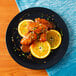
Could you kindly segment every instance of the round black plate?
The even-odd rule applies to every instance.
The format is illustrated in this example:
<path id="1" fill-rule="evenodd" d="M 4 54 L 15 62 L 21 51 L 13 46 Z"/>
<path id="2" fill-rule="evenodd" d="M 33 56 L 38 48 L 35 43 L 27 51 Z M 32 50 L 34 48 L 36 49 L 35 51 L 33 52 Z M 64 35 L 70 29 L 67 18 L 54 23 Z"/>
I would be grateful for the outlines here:
<path id="1" fill-rule="evenodd" d="M 8 50 L 13 59 L 18 63 L 23 66 L 28 68 L 35 69 L 43 69 L 48 68 L 57 63 L 64 55 L 67 49 L 69 40 L 68 30 L 65 23 L 64 22 L 60 16 L 54 12 L 49 9 L 38 7 L 34 7 L 36 8 L 30 8 L 23 11 L 14 17 L 12 21 L 10 23 L 7 30 L 6 35 L 6 42 Z M 23 53 L 20 49 L 21 44 L 20 46 L 20 44 L 21 36 L 19 35 L 17 30 L 19 22 L 25 19 L 30 19 L 34 20 L 36 18 L 38 18 L 36 17 L 44 18 L 48 20 L 53 22 L 56 26 L 56 30 L 58 30 L 62 35 L 62 42 L 59 48 L 55 49 L 57 50 L 52 50 L 52 51 L 48 57 L 44 59 L 37 59 L 33 57 L 31 58 L 33 59 L 27 59 L 27 54 L 28 54 L 30 53 L 25 54 L 27 53 Z"/>

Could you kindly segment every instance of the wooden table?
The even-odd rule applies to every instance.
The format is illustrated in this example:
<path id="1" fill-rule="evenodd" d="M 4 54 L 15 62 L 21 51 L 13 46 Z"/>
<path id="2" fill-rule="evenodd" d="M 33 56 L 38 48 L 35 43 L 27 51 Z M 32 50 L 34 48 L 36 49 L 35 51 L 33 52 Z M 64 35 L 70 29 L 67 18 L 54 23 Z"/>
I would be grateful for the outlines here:
<path id="1" fill-rule="evenodd" d="M 0 76 L 48 76 L 47 72 L 44 70 L 33 70 L 26 68 L 23 67 L 18 64 L 12 59 L 7 50 L 6 45 L 5 38 L 6 30 L 8 26 L 9 23 L 15 15 L 19 13 L 19 11 L 16 4 L 15 0 L 0 0 Z"/>

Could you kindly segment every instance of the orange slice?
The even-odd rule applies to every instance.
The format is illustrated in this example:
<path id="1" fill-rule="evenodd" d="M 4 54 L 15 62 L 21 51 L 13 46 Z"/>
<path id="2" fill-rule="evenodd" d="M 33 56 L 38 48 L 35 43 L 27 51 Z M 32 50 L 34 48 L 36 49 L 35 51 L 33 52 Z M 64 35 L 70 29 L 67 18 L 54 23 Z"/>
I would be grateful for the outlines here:
<path id="1" fill-rule="evenodd" d="M 20 36 L 24 37 L 25 35 L 26 33 L 27 35 L 28 31 L 27 26 L 29 22 L 33 22 L 33 20 L 24 20 L 20 22 L 18 26 L 18 31 L 20 35 Z"/>
<path id="2" fill-rule="evenodd" d="M 31 52 L 33 56 L 37 58 L 42 59 L 46 57 L 50 54 L 51 48 L 51 47 L 48 41 L 43 42 L 37 41 L 35 41 L 30 47 Z"/>
<path id="3" fill-rule="evenodd" d="M 47 40 L 50 44 L 51 45 L 51 49 L 55 49 L 59 47 L 61 43 L 62 38 L 60 33 L 58 31 L 54 30 L 51 30 L 47 32 Z"/>

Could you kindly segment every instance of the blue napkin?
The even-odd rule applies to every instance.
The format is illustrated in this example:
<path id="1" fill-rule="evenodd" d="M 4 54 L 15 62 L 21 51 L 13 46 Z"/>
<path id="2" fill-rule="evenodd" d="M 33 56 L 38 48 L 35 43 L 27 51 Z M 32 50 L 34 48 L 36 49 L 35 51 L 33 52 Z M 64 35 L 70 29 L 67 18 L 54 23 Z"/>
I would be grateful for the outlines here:
<path id="1" fill-rule="evenodd" d="M 76 76 L 76 0 L 16 0 L 16 2 L 20 11 L 24 11 L 22 10 L 32 7 L 45 7 L 50 9 L 56 12 L 62 17 L 66 24 L 68 28 L 69 32 L 69 38 L 70 38 L 69 42 L 69 46 L 65 55 L 62 59 L 62 60 L 52 67 L 51 66 L 48 70 L 47 68 L 46 70 L 49 76 Z"/>

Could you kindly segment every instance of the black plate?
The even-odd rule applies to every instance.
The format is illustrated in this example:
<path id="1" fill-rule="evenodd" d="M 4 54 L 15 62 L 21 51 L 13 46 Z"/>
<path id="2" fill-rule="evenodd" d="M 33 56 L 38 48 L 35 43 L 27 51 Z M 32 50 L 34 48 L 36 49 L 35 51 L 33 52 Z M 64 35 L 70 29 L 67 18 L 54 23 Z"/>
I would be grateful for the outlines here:
<path id="1" fill-rule="evenodd" d="M 69 40 L 68 30 L 65 23 L 64 22 L 60 16 L 54 12 L 48 9 L 39 7 L 34 7 L 36 8 L 30 8 L 23 11 L 14 17 L 12 21 L 10 23 L 7 30 L 6 35 L 6 42 L 8 50 L 13 59 L 18 63 L 23 66 L 28 68 L 35 69 L 43 69 L 48 68 L 57 63 L 64 55 L 67 49 Z M 25 19 L 31 19 L 33 20 L 38 17 L 48 19 L 48 20 L 53 22 L 56 26 L 56 31 L 57 29 L 60 33 L 61 31 L 62 37 L 62 42 L 60 46 L 60 47 L 55 50 L 53 50 L 47 58 L 43 59 L 37 59 L 32 56 L 32 59 L 27 59 L 27 56 L 29 53 L 26 54 L 21 51 L 20 48 L 21 44 L 20 46 L 20 39 L 21 39 L 20 35 L 19 35 L 17 30 L 19 22 Z"/>

